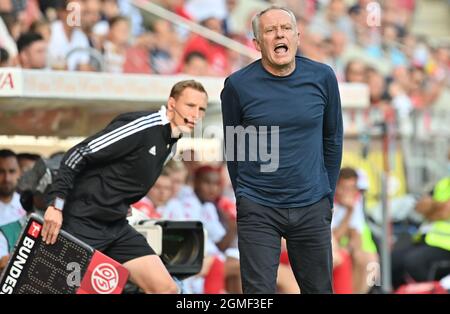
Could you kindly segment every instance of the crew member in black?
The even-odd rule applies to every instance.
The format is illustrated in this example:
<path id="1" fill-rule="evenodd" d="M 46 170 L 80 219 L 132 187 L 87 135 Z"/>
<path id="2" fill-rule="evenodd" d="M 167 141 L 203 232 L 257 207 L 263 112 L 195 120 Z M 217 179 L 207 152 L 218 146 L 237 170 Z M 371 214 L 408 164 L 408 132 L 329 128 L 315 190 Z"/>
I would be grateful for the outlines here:
<path id="1" fill-rule="evenodd" d="M 203 119 L 207 105 L 207 93 L 201 84 L 192 80 L 178 82 L 173 86 L 166 107 L 162 106 L 158 112 L 139 112 L 122 114 L 116 118 L 103 130 L 70 149 L 63 158 L 59 173 L 48 195 L 49 205 L 45 213 L 42 234 L 43 240 L 48 244 L 54 244 L 61 227 L 81 240 L 121 263 L 129 270 L 131 280 L 147 293 L 173 293 L 177 291 L 177 286 L 159 258 L 147 243 L 146 239 L 128 224 L 126 218 L 129 206 L 143 197 L 155 182 L 181 133 L 192 132 L 197 122 Z"/>

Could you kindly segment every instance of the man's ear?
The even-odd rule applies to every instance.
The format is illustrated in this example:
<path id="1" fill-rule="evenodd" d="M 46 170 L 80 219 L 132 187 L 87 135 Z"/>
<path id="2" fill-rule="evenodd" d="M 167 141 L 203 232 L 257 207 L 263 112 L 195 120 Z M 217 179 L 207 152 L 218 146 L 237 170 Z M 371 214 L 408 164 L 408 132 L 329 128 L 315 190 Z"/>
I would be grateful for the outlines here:
<path id="1" fill-rule="evenodd" d="M 261 52 L 261 49 L 258 39 L 254 38 L 253 41 L 254 44 L 257 51 Z"/>
<path id="2" fill-rule="evenodd" d="M 17 55 L 18 61 L 19 61 L 21 66 L 25 66 L 23 65 L 27 64 L 27 57 L 25 53 L 23 52 L 18 54 Z"/>
<path id="3" fill-rule="evenodd" d="M 173 111 L 175 106 L 175 99 L 173 97 L 169 97 L 167 104 L 167 106 L 169 111 Z"/>

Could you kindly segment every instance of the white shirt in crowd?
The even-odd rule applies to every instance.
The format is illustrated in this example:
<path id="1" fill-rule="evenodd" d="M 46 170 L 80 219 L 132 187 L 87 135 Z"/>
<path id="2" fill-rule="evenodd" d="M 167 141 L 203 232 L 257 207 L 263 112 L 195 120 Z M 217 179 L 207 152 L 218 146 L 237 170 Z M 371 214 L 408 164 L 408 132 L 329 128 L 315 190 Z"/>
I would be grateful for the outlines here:
<path id="1" fill-rule="evenodd" d="M 125 61 L 125 55 L 116 52 L 116 48 L 114 44 L 113 43 L 109 41 L 105 41 L 104 46 L 104 57 L 106 69 L 107 72 L 116 73 L 122 73 L 123 71 L 123 65 Z"/>
<path id="2" fill-rule="evenodd" d="M 20 202 L 20 196 L 19 194 L 15 192 L 12 198 L 11 202 L 7 203 L 0 201 L 0 226 L 3 225 L 22 219 L 26 217 L 26 213 L 22 206 Z"/>
<path id="3" fill-rule="evenodd" d="M 362 197 L 356 203 L 350 218 L 349 225 L 350 229 L 354 229 L 361 234 L 365 223 L 363 208 Z M 331 223 L 331 230 L 335 229 L 340 226 L 348 210 L 343 206 L 339 204 L 335 203 L 334 205 L 332 222 Z"/>
<path id="4" fill-rule="evenodd" d="M 226 0 L 191 0 L 186 3 L 185 8 L 186 10 L 196 21 L 200 22 L 205 19 L 213 17 L 220 19 L 224 19 L 228 15 L 226 5 Z"/>
<path id="5" fill-rule="evenodd" d="M 20 196 L 18 193 L 14 193 L 11 202 L 7 203 L 0 201 L 0 226 L 8 224 L 16 221 L 25 219 L 26 213 L 22 206 L 20 202 Z M 0 232 L 0 258 L 8 254 L 9 254 L 8 249 L 8 244 L 6 238 Z"/>
<path id="6" fill-rule="evenodd" d="M 0 231 L 0 259 L 5 256 L 9 254 L 8 247 L 8 243 L 6 239 L 2 233 Z"/>
<path id="7" fill-rule="evenodd" d="M 79 64 L 85 64 L 89 63 L 89 54 L 87 50 L 90 47 L 88 38 L 84 32 L 77 28 L 74 29 L 70 39 L 67 37 L 63 27 L 63 22 L 59 20 L 56 21 L 51 24 L 51 36 L 48 47 L 49 59 L 49 66 L 58 68 L 66 62 L 68 70 L 76 70 Z M 80 51 L 77 51 L 70 54 L 69 58 L 67 58 L 68 53 L 77 48 L 80 48 Z"/>

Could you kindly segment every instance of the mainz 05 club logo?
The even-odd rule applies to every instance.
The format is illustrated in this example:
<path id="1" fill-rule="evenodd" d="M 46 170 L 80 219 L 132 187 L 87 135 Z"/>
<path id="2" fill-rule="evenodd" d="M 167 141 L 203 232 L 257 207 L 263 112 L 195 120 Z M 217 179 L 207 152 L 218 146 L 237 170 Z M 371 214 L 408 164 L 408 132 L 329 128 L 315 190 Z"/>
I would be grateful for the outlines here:
<path id="1" fill-rule="evenodd" d="M 91 283 L 93 288 L 97 293 L 102 294 L 108 294 L 115 290 L 118 284 L 119 280 L 119 276 L 117 270 L 111 265 L 107 263 L 102 263 L 97 266 L 94 270 L 91 276 Z"/>

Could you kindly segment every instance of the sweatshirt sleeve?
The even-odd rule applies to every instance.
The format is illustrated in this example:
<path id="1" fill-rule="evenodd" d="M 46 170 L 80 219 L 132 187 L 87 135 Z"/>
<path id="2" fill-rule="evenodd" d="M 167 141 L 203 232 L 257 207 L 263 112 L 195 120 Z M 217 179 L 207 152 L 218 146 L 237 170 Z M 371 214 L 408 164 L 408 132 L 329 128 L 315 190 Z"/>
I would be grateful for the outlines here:
<path id="1" fill-rule="evenodd" d="M 225 151 L 225 156 L 227 163 L 228 170 L 234 191 L 236 192 L 237 184 L 237 169 L 238 165 L 237 158 L 237 139 L 234 130 L 235 127 L 241 124 L 241 113 L 238 95 L 229 77 L 224 82 L 224 87 L 221 93 L 221 103 L 223 124 Z"/>
<path id="2" fill-rule="evenodd" d="M 341 164 L 343 143 L 343 127 L 340 96 L 337 80 L 331 68 L 328 68 L 329 72 L 326 77 L 327 104 L 325 108 L 323 126 L 323 141 L 324 161 L 328 176 L 330 187 L 332 191 L 330 195 L 330 204 L 333 204 L 334 195 Z"/>

